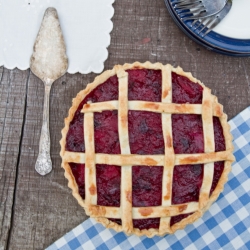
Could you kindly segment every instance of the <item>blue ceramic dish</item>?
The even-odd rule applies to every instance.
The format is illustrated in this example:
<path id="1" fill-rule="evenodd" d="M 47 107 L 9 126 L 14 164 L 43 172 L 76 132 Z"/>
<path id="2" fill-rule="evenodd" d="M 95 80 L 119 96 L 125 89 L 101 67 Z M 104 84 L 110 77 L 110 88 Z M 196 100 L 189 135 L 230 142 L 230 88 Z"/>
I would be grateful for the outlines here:
<path id="1" fill-rule="evenodd" d="M 210 50 L 223 54 L 233 56 L 250 56 L 250 39 L 237 39 L 229 37 L 224 36 L 212 31 L 204 37 L 203 37 L 196 32 L 198 31 L 194 31 L 191 29 L 191 25 L 192 21 L 185 21 L 183 22 L 174 9 L 171 4 L 171 0 L 164 0 L 167 8 L 170 14 L 176 23 L 182 31 L 194 41 Z"/>

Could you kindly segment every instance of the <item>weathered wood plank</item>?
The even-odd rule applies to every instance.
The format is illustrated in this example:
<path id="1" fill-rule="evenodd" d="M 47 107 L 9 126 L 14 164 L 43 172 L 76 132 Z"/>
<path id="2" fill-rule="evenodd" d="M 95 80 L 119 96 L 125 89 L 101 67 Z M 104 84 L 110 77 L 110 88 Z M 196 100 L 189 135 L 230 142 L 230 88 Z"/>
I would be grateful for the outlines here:
<path id="1" fill-rule="evenodd" d="M 37 155 L 40 132 L 42 122 L 43 84 L 32 74 L 28 83 L 27 106 L 19 165 L 15 204 L 14 217 L 9 244 L 9 249 L 41 249 L 49 245 L 81 222 L 87 218 L 83 210 L 71 195 L 64 177 L 59 154 L 60 149 L 58 141 L 62 138 L 60 132 L 63 127 L 63 120 L 67 115 L 68 110 L 71 105 L 71 99 L 90 82 L 94 79 L 94 74 L 83 75 L 77 74 L 73 75 L 67 74 L 53 85 L 51 93 L 50 121 L 51 139 L 51 152 L 53 164 L 53 172 L 44 177 L 40 176 L 35 172 L 34 167 Z M 249 91 L 250 58 L 234 58 L 221 55 L 206 50 L 192 41 L 182 33 L 174 23 L 167 11 L 163 1 L 137 0 L 128 0 L 124 1 L 116 1 L 114 5 L 115 13 L 113 20 L 114 28 L 111 34 L 111 44 L 109 48 L 109 57 L 105 64 L 105 69 L 113 68 L 113 64 L 138 61 L 143 62 L 147 60 L 154 62 L 170 63 L 176 66 L 180 65 L 185 71 L 191 71 L 193 75 L 209 86 L 218 97 L 220 102 L 224 105 L 226 111 L 231 118 L 250 104 Z"/>
<path id="2" fill-rule="evenodd" d="M 29 75 L 29 71 L 12 70 L 8 70 L 1 67 L 0 70 L 0 249 L 5 249 L 8 240 L 9 232 L 11 227 L 12 211 L 14 190 L 19 152 L 19 147 L 21 136 L 23 121 L 23 116 L 25 108 L 26 90 L 26 86 Z"/>
<path id="3" fill-rule="evenodd" d="M 72 196 L 68 187 L 61 164 L 61 160 L 59 154 L 60 149 L 59 142 L 63 125 L 63 119 L 67 116 L 68 108 L 71 104 L 72 97 L 79 91 L 79 88 L 84 88 L 91 77 L 89 74 L 87 78 L 79 74 L 73 75 L 66 75 L 54 83 L 51 90 L 50 107 L 51 154 L 53 165 L 53 171 L 44 177 L 39 175 L 34 169 L 35 163 L 38 153 L 38 146 L 42 121 L 42 115 L 44 91 L 43 83 L 36 77 L 32 74 L 28 84 L 27 105 L 19 168 L 19 173 L 16 190 L 16 196 L 14 218 L 10 241 L 9 249 L 43 249 L 58 238 L 86 219 L 85 213 Z"/>

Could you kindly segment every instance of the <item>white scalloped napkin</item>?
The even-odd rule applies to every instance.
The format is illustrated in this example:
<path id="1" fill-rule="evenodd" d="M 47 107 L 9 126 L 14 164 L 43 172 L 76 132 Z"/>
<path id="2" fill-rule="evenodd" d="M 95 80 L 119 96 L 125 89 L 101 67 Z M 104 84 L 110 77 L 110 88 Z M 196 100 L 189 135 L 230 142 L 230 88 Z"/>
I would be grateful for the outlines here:
<path id="1" fill-rule="evenodd" d="M 17 67 L 22 70 L 29 68 L 29 62 L 33 47 L 45 10 L 49 7 L 55 7 L 57 10 L 67 49 L 67 53 L 69 60 L 69 65 L 68 72 L 72 74 L 78 72 L 85 74 L 91 72 L 100 73 L 104 67 L 104 62 L 108 56 L 108 52 L 107 48 L 110 43 L 110 33 L 113 27 L 111 19 L 114 13 L 112 5 L 115 0 L 24 0 L 0 0 L 0 66 L 4 66 L 9 69 Z"/>

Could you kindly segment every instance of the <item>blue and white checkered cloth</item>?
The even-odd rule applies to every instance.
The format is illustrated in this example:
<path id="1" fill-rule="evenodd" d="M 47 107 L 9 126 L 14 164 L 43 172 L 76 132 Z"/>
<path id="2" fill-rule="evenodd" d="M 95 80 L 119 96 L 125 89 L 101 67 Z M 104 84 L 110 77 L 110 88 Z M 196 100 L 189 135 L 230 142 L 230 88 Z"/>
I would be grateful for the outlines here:
<path id="1" fill-rule="evenodd" d="M 179 230 L 174 234 L 161 237 L 146 238 L 148 237 L 127 236 L 123 233 L 118 233 L 113 230 L 107 229 L 93 219 L 89 219 L 84 222 L 50 246 L 46 250 L 75 250 L 84 249 L 89 250 L 96 249 L 100 250 L 116 249 L 114 250 L 136 249 L 140 250 L 145 249 L 201 249 L 205 250 L 212 249 L 242 249 L 250 250 L 250 106 L 229 122 L 234 139 L 234 153 L 236 160 L 232 167 L 232 171 L 229 175 L 229 180 L 225 186 L 223 192 L 218 199 L 202 217 L 192 225 L 188 225 L 184 230 Z"/>

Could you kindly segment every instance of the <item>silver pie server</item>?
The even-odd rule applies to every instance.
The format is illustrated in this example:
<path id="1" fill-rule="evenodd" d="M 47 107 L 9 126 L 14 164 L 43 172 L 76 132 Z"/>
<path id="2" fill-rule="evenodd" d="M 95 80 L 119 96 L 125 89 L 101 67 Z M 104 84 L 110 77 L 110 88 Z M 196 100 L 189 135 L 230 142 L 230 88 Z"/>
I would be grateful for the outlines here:
<path id="1" fill-rule="evenodd" d="M 44 82 L 45 88 L 44 102 L 43 113 L 43 120 L 40 139 L 39 146 L 39 154 L 35 165 L 35 169 L 39 174 L 44 175 L 48 174 L 52 169 L 52 163 L 50 155 L 50 143 L 49 120 L 49 106 L 50 90 L 53 82 L 65 74 L 67 70 L 68 66 L 68 59 L 66 55 L 66 47 L 64 42 L 63 35 L 61 29 L 57 12 L 55 8 L 48 8 L 45 12 L 40 29 L 37 36 L 34 46 L 32 55 L 30 61 L 30 67 L 32 72 Z"/>

